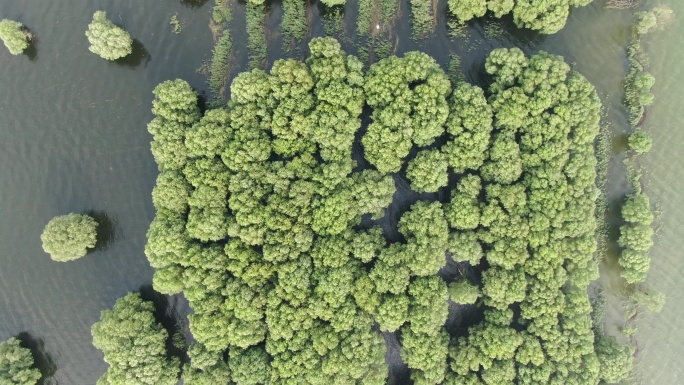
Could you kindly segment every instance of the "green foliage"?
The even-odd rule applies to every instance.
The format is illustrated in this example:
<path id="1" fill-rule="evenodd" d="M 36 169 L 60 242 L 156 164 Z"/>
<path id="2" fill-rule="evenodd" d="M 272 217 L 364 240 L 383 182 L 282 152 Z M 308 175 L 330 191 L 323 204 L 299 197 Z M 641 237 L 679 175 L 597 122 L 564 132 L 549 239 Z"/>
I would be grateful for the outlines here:
<path id="1" fill-rule="evenodd" d="M 492 127 L 492 112 L 481 88 L 464 83 L 459 83 L 454 90 L 450 99 L 450 113 L 446 125 L 446 129 L 450 136 L 450 140 L 442 148 L 451 168 L 457 173 L 462 173 L 467 170 L 478 170 L 484 162 L 489 144 Z"/>
<path id="2" fill-rule="evenodd" d="M 403 158 L 407 156 L 413 144 L 420 146 L 428 146 L 444 132 L 444 125 L 449 113 L 446 97 L 451 89 L 447 76 L 437 63 L 431 57 L 419 52 L 409 52 L 403 58 L 391 57 L 380 61 L 371 67 L 364 87 L 368 104 L 373 108 L 373 122 L 369 125 L 366 133 L 362 139 L 366 159 L 370 162 L 382 173 L 395 172 L 401 168 Z M 413 88 L 410 84 L 418 84 Z"/>
<path id="3" fill-rule="evenodd" d="M 156 322 L 153 315 L 154 307 L 153 302 L 143 301 L 138 293 L 131 293 L 119 299 L 111 310 L 102 311 L 100 321 L 92 326 L 93 345 L 104 352 L 104 359 L 110 366 L 108 370 L 99 380 L 97 384 L 109 385 L 140 384 L 171 385 L 177 383 L 180 369 L 180 361 L 176 358 L 167 359 L 166 344 L 168 334 L 161 324 Z"/>
<path id="4" fill-rule="evenodd" d="M 466 280 L 463 280 L 449 284 L 449 295 L 451 300 L 457 303 L 464 304 L 474 304 L 481 295 L 480 289 Z"/>
<path id="5" fill-rule="evenodd" d="M 652 144 L 652 138 L 642 130 L 637 130 L 629 135 L 628 142 L 629 148 L 639 154 L 647 153 L 651 150 Z"/>
<path id="6" fill-rule="evenodd" d="M 486 60 L 485 69 L 493 78 L 488 101 L 493 119 L 472 113 L 474 120 L 491 121 L 491 143 L 486 138 L 485 157 L 471 167 L 475 175 L 462 178 L 444 211 L 451 227 L 460 230 L 449 237 L 449 250 L 455 260 L 477 264 L 484 254 L 489 266 L 481 274 L 483 302 L 487 307 L 482 323 L 470 328 L 467 336 L 452 341 L 448 361 L 450 369 L 445 382 L 450 384 L 557 383 L 597 384 L 599 380 L 599 362 L 596 355 L 586 287 L 598 272 L 593 257 L 596 246 L 595 230 L 596 164 L 593 145 L 598 131 L 600 104 L 593 87 L 580 75 L 572 71 L 560 58 L 542 52 L 527 59 L 519 49 L 497 49 Z M 464 302 L 477 301 L 478 288 L 463 281 L 449 287 L 453 297 L 467 297 Z M 514 320 L 511 305 L 520 308 L 520 314 Z M 516 2 L 516 8 L 527 2 Z"/>
<path id="7" fill-rule="evenodd" d="M 642 306 L 646 308 L 649 312 L 655 313 L 659 313 L 661 312 L 666 301 L 666 298 L 664 294 L 650 288 L 641 286 L 642 287 L 637 287 L 634 291 L 630 293 L 632 298 L 638 306 Z"/>
<path id="8" fill-rule="evenodd" d="M 158 210 L 164 209 L 179 213 L 185 213 L 188 208 L 188 198 L 191 192 L 191 187 L 182 174 L 176 171 L 167 171 L 159 174 L 154 188 L 152 192 L 152 198 L 154 206 Z"/>
<path id="9" fill-rule="evenodd" d="M 264 0 L 250 0 L 247 5 L 246 10 L 246 25 L 248 41 L 249 61 L 250 68 L 264 68 L 267 55 L 267 45 L 265 33 L 265 11 Z"/>
<path id="10" fill-rule="evenodd" d="M 466 84 L 458 84 L 450 99 L 451 86 L 445 74 L 429 56 L 415 52 L 382 60 L 365 72 L 359 59 L 345 55 L 334 38 L 314 38 L 309 45 L 311 56 L 303 63 L 293 60 L 276 60 L 270 72 L 257 69 L 236 76 L 227 109 L 207 112 L 202 119 L 195 112 L 196 96 L 177 83 L 184 102 L 170 102 L 171 95 L 157 95 L 154 121 L 149 125 L 156 142 L 181 144 L 173 154 L 183 155 L 159 168 L 185 178 L 172 187 L 190 186 L 187 215 L 180 201 L 160 207 L 148 233 L 147 256 L 156 271 L 153 284 L 166 294 L 182 291 L 192 309 L 189 328 L 200 345 L 188 368 L 188 376 L 200 384 L 210 382 L 212 367 L 217 371 L 217 383 L 228 376 L 236 383 L 384 384 L 388 380 L 384 341 L 379 331 L 399 331 L 403 357 L 415 384 L 598 383 L 600 370 L 586 289 L 597 273 L 595 232 L 596 164 L 593 145 L 598 131 L 600 103 L 592 86 L 558 57 L 543 52 L 527 59 L 521 50 L 494 50 L 484 66 L 494 82 L 487 92 Z M 389 243 L 374 223 L 390 205 L 396 189 L 392 173 L 401 170 L 413 144 L 424 148 L 405 169 L 414 189 L 432 192 L 446 185 L 448 172 L 455 172 L 456 189 L 441 197 L 449 202 L 416 201 L 396 222 L 401 241 Z M 451 342 L 444 328 L 451 298 L 462 303 L 476 303 L 481 295 L 485 319 Z M 448 257 L 476 266 L 485 256 L 478 287 L 464 281 L 448 286 L 439 275 Z M 376 169 L 364 169 L 352 159 L 352 149 L 365 107 L 369 107 L 372 121 L 361 140 L 365 158 Z M 436 138 L 445 138 L 445 145 L 434 148 Z M 230 358 L 227 364 L 220 359 L 226 352 Z"/>
<path id="11" fill-rule="evenodd" d="M 18 55 L 24 52 L 25 49 L 29 47 L 30 43 L 30 35 L 27 34 L 25 27 L 21 23 L 7 19 L 3 19 L 0 23 L 0 38 L 8 49 L 12 55 Z"/>
<path id="12" fill-rule="evenodd" d="M 91 216 L 72 213 L 66 215 L 58 216 L 51 219 L 45 227 L 41 235 L 42 246 L 44 251 L 49 254 L 53 260 L 63 262 L 74 260 L 86 256 L 88 248 L 94 248 L 97 241 L 97 228 L 98 224 Z"/>
<path id="13" fill-rule="evenodd" d="M 225 29 L 221 34 L 214 48 L 211 61 L 209 68 L 209 77 L 208 79 L 209 87 L 214 97 L 222 98 L 223 92 L 229 77 L 231 68 L 232 40 L 229 29 Z"/>
<path id="14" fill-rule="evenodd" d="M 549 0 L 543 1 L 531 0 L 448 0 L 448 10 L 460 23 L 464 23 L 472 19 L 484 16 L 489 9 L 495 17 L 499 18 L 511 12 L 513 13 L 513 20 L 518 27 L 537 30 L 544 34 L 554 34 L 563 28 L 569 15 L 570 7 L 575 7 L 587 5 L 593 0 Z"/>
<path id="15" fill-rule="evenodd" d="M 433 8 L 433 0 L 411 0 L 412 31 L 413 37 L 415 39 L 423 37 L 427 34 L 433 32 L 436 24 L 435 15 Z"/>
<path id="16" fill-rule="evenodd" d="M 286 44 L 290 41 L 295 40 L 299 41 L 303 39 L 308 29 L 306 13 L 305 3 L 299 0 L 283 0 L 283 17 L 281 26 Z"/>
<path id="17" fill-rule="evenodd" d="M 608 383 L 618 383 L 626 378 L 631 373 L 633 362 L 633 348 L 628 345 L 620 345 L 614 337 L 610 336 L 604 336 L 599 338 L 596 344 L 596 352 L 600 365 L 600 378 Z"/>
<path id="18" fill-rule="evenodd" d="M 451 14 L 457 18 L 460 22 L 464 23 L 474 18 L 483 17 L 487 10 L 487 0 L 448 0 L 448 9 Z"/>
<path id="19" fill-rule="evenodd" d="M 645 281 L 650 265 L 650 258 L 647 253 L 653 244 L 652 238 L 653 232 L 651 225 L 654 217 L 650 209 L 650 203 L 647 195 L 643 193 L 639 193 L 628 196 L 622 207 L 622 217 L 627 223 L 620 227 L 620 236 L 617 243 L 624 248 L 620 257 L 619 262 L 623 269 L 622 276 L 626 279 L 628 283 L 635 283 Z"/>
<path id="20" fill-rule="evenodd" d="M 20 341 L 15 338 L 10 338 L 9 340 L 0 342 L 0 383 L 7 385 L 35 385 L 41 378 L 41 374 L 39 370 L 34 367 L 34 359 L 30 350 L 20 346 Z"/>
<path id="21" fill-rule="evenodd" d="M 207 350 L 203 345 L 196 343 L 189 347 L 187 353 L 190 358 L 190 362 L 185 364 L 183 368 L 182 375 L 184 384 L 189 385 L 204 385 L 229 384 L 231 379 L 229 366 L 223 359 L 221 352 L 215 352 Z"/>
<path id="22" fill-rule="evenodd" d="M 346 2 L 346 0 L 321 0 L 322 3 L 329 7 L 344 5 Z"/>
<path id="23" fill-rule="evenodd" d="M 448 163 L 446 157 L 438 150 L 423 150 L 414 159 L 409 162 L 406 172 L 407 177 L 411 182 L 411 187 L 414 191 L 421 192 L 436 192 L 441 187 L 448 185 Z"/>
<path id="24" fill-rule="evenodd" d="M 85 33 L 90 43 L 90 51 L 107 60 L 114 60 L 125 57 L 132 53 L 133 41 L 129 33 L 117 26 L 108 19 L 105 11 L 96 11 L 93 16 L 93 21 L 89 24 L 88 29 Z"/>

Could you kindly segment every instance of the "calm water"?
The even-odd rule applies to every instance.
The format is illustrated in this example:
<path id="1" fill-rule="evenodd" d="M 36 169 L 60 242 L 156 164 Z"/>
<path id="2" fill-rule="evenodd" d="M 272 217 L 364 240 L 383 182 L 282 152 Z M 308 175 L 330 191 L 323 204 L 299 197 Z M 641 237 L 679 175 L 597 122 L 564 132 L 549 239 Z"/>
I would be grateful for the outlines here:
<path id="1" fill-rule="evenodd" d="M 151 285 L 152 270 L 144 257 L 145 232 L 154 214 L 150 194 L 157 172 L 151 154 L 145 125 L 151 118 L 151 91 L 161 80 L 183 78 L 203 93 L 206 89 L 205 78 L 196 71 L 210 55 L 213 43 L 208 26 L 212 1 L 200 7 L 187 7 L 177 0 L 58 1 L 30 0 L 3 0 L 0 4 L 0 17 L 21 21 L 37 34 L 36 50 L 16 58 L 0 48 L 0 318 L 0 336 L 2 340 L 19 334 L 42 354 L 39 360 L 50 375 L 47 384 L 93 385 L 106 368 L 99 351 L 92 347 L 89 326 L 99 319 L 99 311 L 111 307 L 118 297 Z M 652 69 L 656 77 L 656 106 L 650 111 L 647 126 L 651 126 L 655 141 L 654 151 L 643 160 L 649 170 L 647 190 L 662 207 L 661 230 L 653 254 L 652 285 L 670 296 L 664 313 L 644 319 L 639 329 L 640 363 L 647 384 L 677 384 L 682 374 L 678 359 L 684 355 L 684 330 L 676 327 L 684 312 L 678 305 L 684 290 L 677 280 L 684 267 L 681 257 L 684 195 L 678 193 L 684 177 L 684 171 L 678 164 L 680 143 L 684 143 L 684 133 L 676 127 L 683 119 L 678 104 L 681 85 L 677 81 L 684 52 L 679 43 L 684 35 L 684 25 L 677 23 L 668 30 L 651 36 Z M 448 40 L 444 20 L 440 19 L 435 36 L 415 43 L 410 38 L 408 1 L 401 2 L 403 16 L 395 30 L 398 37 L 397 53 L 418 49 L 425 50 L 446 66 L 450 52 L 460 54 L 466 81 L 486 85 L 481 64 L 491 49 L 502 46 L 520 46 L 530 53 L 541 49 L 563 55 L 595 85 L 606 105 L 606 119 L 618 133 L 626 123 L 621 102 L 620 84 L 626 70 L 625 47 L 629 36 L 630 12 L 604 12 L 601 0 L 573 12 L 564 31 L 550 37 L 509 29 L 510 20 L 497 25 L 509 31 L 485 40 L 484 21 L 471 23 L 468 39 Z M 64 264 L 51 261 L 41 248 L 39 235 L 50 217 L 71 212 L 91 212 L 105 224 L 97 251 L 80 260 Z M 137 40 L 135 58 L 124 63 L 110 63 L 89 52 L 84 32 L 96 9 L 104 9 Z M 242 70 L 246 64 L 243 5 L 234 10 L 234 43 L 237 47 L 236 70 Z M 269 37 L 269 64 L 281 54 L 277 28 L 281 15 L 280 2 L 273 4 L 267 24 L 277 29 Z M 324 34 L 319 5 L 313 4 L 310 36 Z M 354 40 L 355 1 L 348 0 L 346 16 L 348 41 Z M 612 200 L 618 199 L 626 187 L 617 167 L 610 185 Z M 609 330 L 620 326 L 619 301 L 614 298 L 610 309 Z M 167 311 L 169 317 L 187 310 L 182 298 L 171 298 Z M 168 19 L 175 13 L 185 25 L 181 35 L 173 35 Z M 608 267 L 603 282 L 609 294 L 620 294 Z M 684 16 L 684 4 L 677 0 L 668 0 L 677 13 Z M 302 52 L 294 50 L 286 55 L 297 58 Z M 442 15 L 447 1 L 439 1 Z M 354 53 L 356 48 L 349 43 L 344 46 Z"/>

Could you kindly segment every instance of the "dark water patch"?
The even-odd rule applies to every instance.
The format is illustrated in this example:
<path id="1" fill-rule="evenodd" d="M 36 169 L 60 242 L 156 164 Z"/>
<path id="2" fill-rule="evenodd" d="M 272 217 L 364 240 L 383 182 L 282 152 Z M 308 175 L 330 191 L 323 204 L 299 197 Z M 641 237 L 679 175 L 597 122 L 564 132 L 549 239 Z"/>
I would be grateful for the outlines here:
<path id="1" fill-rule="evenodd" d="M 185 6 L 191 8 L 200 8 L 204 6 L 208 1 L 209 0 L 180 0 L 180 3 Z"/>
<path id="2" fill-rule="evenodd" d="M 37 39 L 34 37 L 31 42 L 31 43 L 28 48 L 24 50 L 23 55 L 24 55 L 31 61 L 36 61 L 37 59 L 38 54 L 37 43 Z"/>
<path id="3" fill-rule="evenodd" d="M 144 46 L 140 40 L 133 39 L 132 49 L 132 53 L 122 58 L 115 60 L 114 62 L 122 66 L 127 67 L 134 69 L 144 63 L 144 67 L 146 67 L 152 58 L 150 54 Z"/>
<path id="4" fill-rule="evenodd" d="M 386 349 L 385 360 L 389 368 L 389 373 L 388 384 L 410 384 L 410 370 L 406 364 L 403 361 L 401 357 L 401 345 L 399 339 L 399 332 L 381 332 L 382 335 L 385 341 Z"/>
<path id="5" fill-rule="evenodd" d="M 117 226 L 116 220 L 114 220 L 107 215 L 104 211 L 98 211 L 92 210 L 85 213 L 92 217 L 98 223 L 97 230 L 97 239 L 95 248 L 89 251 L 89 253 L 96 252 L 100 252 L 108 249 L 111 244 L 119 238 L 121 233 Z"/>
<path id="6" fill-rule="evenodd" d="M 162 325 L 169 335 L 166 341 L 167 357 L 179 357 L 183 363 L 189 360 L 187 356 L 185 347 L 187 339 L 184 333 L 186 323 L 184 320 L 186 315 L 181 315 L 177 306 L 180 302 L 180 298 L 176 296 L 170 297 L 156 292 L 151 285 L 142 285 L 139 290 L 142 299 L 146 301 L 152 301 L 155 307 L 154 316 L 156 321 L 162 324 Z"/>
<path id="7" fill-rule="evenodd" d="M 21 346 L 30 350 L 34 359 L 34 367 L 39 369 L 42 378 L 38 381 L 37 385 L 58 385 L 58 382 L 52 378 L 58 368 L 52 357 L 46 349 L 44 341 L 31 335 L 29 332 L 21 332 L 15 337 L 21 341 Z"/>

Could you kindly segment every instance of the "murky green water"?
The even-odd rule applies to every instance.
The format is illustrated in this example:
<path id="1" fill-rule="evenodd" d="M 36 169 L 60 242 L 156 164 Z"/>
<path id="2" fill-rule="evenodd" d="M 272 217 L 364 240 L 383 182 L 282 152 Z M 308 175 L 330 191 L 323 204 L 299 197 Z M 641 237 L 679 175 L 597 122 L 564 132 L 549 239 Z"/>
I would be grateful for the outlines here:
<path id="1" fill-rule="evenodd" d="M 100 311 L 110 307 L 119 296 L 151 285 L 152 270 L 144 257 L 145 232 L 154 214 L 150 194 L 157 172 L 150 151 L 146 124 L 151 118 L 151 90 L 161 81 L 172 78 L 185 78 L 199 91 L 206 92 L 205 78 L 196 71 L 211 54 L 212 40 L 208 26 L 212 2 L 199 7 L 186 7 L 177 0 L 58 1 L 30 0 L 3 0 L 0 4 L 0 16 L 21 21 L 37 34 L 36 50 L 17 58 L 0 49 L 0 298 L 0 338 L 4 340 L 19 333 L 44 355 L 39 359 L 50 376 L 46 384 L 92 385 L 106 368 L 99 351 L 92 347 L 89 326 L 98 320 Z M 678 384 L 684 370 L 677 364 L 684 353 L 684 331 L 676 327 L 684 312 L 678 305 L 684 292 L 677 279 L 684 268 L 684 261 L 679 255 L 684 245 L 680 230 L 684 228 L 684 195 L 677 190 L 684 179 L 684 171 L 678 164 L 680 143 L 684 143 L 684 132 L 677 127 L 683 119 L 678 97 L 682 86 L 677 81 L 684 52 L 678 41 L 684 34 L 684 23 L 675 23 L 668 31 L 651 35 L 652 70 L 657 79 L 655 107 L 649 112 L 647 126 L 653 126 L 654 151 L 643 159 L 648 181 L 646 190 L 662 208 L 659 238 L 653 253 L 653 267 L 649 279 L 654 287 L 668 294 L 669 300 L 662 314 L 644 319 L 639 329 L 639 359 L 646 384 Z M 573 12 L 564 31 L 550 37 L 512 29 L 508 20 L 500 24 L 507 32 L 493 36 L 485 31 L 485 21 L 472 22 L 468 39 L 448 40 L 444 17 L 440 18 L 435 35 L 419 42 L 410 41 L 408 0 L 401 1 L 402 16 L 395 29 L 398 53 L 421 48 L 446 66 L 450 52 L 460 55 L 466 81 L 486 85 L 482 64 L 492 48 L 518 46 L 530 53 L 541 49 L 564 56 L 595 85 L 606 105 L 606 118 L 619 133 L 626 124 L 619 86 L 626 71 L 625 49 L 629 36 L 630 12 L 604 12 L 601 1 Z M 39 235 L 50 217 L 74 211 L 95 213 L 107 229 L 96 251 L 86 258 L 63 264 L 51 261 L 41 248 Z M 110 63 L 89 52 L 84 32 L 96 9 L 104 9 L 137 40 L 135 58 L 124 63 Z M 234 14 L 235 72 L 246 68 L 243 4 L 237 5 Z M 277 29 L 282 12 L 280 2 L 273 3 L 267 25 L 276 28 L 269 35 L 269 63 L 283 55 Z M 357 52 L 353 44 L 356 1 L 347 1 L 345 48 Z M 325 34 L 320 16 L 322 8 L 314 2 L 309 37 Z M 610 182 L 611 200 L 619 199 L 628 184 L 616 177 Z M 170 317 L 188 310 L 181 298 L 171 298 L 167 311 Z M 612 301 L 608 326 L 613 330 L 620 325 L 619 302 Z M 176 13 L 185 27 L 180 35 L 172 34 L 169 18 Z M 615 279 L 603 279 L 609 294 L 619 294 Z M 667 0 L 679 15 L 684 15 L 684 4 L 678 0 Z M 285 56 L 302 57 L 302 51 L 293 50 Z M 441 15 L 447 2 L 440 1 Z"/>

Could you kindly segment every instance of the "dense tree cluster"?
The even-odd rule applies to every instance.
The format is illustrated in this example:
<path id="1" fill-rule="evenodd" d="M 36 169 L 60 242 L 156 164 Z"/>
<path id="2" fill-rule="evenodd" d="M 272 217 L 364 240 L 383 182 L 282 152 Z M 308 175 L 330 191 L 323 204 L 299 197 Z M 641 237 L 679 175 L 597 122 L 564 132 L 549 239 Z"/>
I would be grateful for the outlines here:
<path id="1" fill-rule="evenodd" d="M 34 359 L 30 350 L 20 346 L 20 341 L 16 338 L 10 338 L 9 340 L 0 342 L 0 383 L 4 385 L 35 385 L 41 379 L 41 374 L 39 370 L 34 367 Z"/>
<path id="2" fill-rule="evenodd" d="M 115 60 L 127 56 L 132 53 L 133 40 L 127 31 L 117 26 L 108 19 L 105 11 L 96 11 L 93 16 L 93 19 L 85 33 L 90 43 L 89 50 L 101 57 L 108 60 Z"/>
<path id="3" fill-rule="evenodd" d="M 336 40 L 318 37 L 310 42 L 311 55 L 305 62 L 278 60 L 269 73 L 258 69 L 238 75 L 231 85 L 232 98 L 226 109 L 211 110 L 200 116 L 194 91 L 183 81 L 162 82 L 155 90 L 152 150 L 161 172 L 152 196 L 157 214 L 149 229 L 146 253 L 155 271 L 154 288 L 165 294 L 183 293 L 191 305 L 190 328 L 197 343 L 191 346 L 184 377 L 187 384 L 207 384 L 230 381 L 240 384 L 285 383 L 329 384 L 334 383 L 385 384 L 387 375 L 384 340 L 379 332 L 399 332 L 403 356 L 415 384 L 598 383 L 603 369 L 595 351 L 586 286 L 596 276 L 594 202 L 597 195 L 593 141 L 598 131 L 599 103 L 592 86 L 558 57 L 542 53 L 527 59 L 520 50 L 495 50 L 486 62 L 486 69 L 494 79 L 488 100 L 481 88 L 459 83 L 453 91 L 444 73 L 428 55 L 414 52 L 380 61 L 364 73 L 362 64 L 354 56 L 345 56 Z M 391 173 L 400 171 L 413 144 L 423 148 L 405 169 L 416 191 L 434 191 L 447 185 L 450 170 L 458 176 L 449 203 L 417 201 L 397 221 L 401 242 L 388 243 L 379 227 L 360 218 L 381 218 L 396 190 Z M 451 301 L 483 305 L 485 320 L 453 341 L 444 328 Z M 447 262 L 447 254 L 457 261 L 478 265 L 484 257 L 486 268 L 475 281 L 459 279 L 449 285 L 437 274 Z M 370 105 L 372 121 L 362 139 L 366 158 L 376 169 L 358 169 L 351 153 L 363 106 Z"/>
<path id="4" fill-rule="evenodd" d="M 650 208 L 650 202 L 648 196 L 643 193 L 635 193 L 627 197 L 625 202 L 622 207 L 622 218 L 626 223 L 620 227 L 620 236 L 618 240 L 619 245 L 623 248 L 619 262 L 623 269 L 622 275 L 628 283 L 634 283 L 643 282 L 646 278 L 650 265 L 650 258 L 647 253 L 653 244 L 653 230 L 651 226 L 654 218 Z"/>
<path id="5" fill-rule="evenodd" d="M 535 0 L 448 0 L 448 8 L 450 13 L 463 23 L 475 18 L 484 16 L 487 11 L 491 12 L 495 17 L 499 18 L 512 12 L 514 22 L 518 27 L 537 30 L 545 34 L 554 34 L 563 28 L 569 15 L 571 7 L 577 7 L 589 4 L 593 0 L 547 0 L 543 1 Z"/>
<path id="6" fill-rule="evenodd" d="M 72 213 L 52 218 L 48 223 L 41 234 L 41 238 L 43 250 L 49 254 L 53 260 L 63 262 L 74 260 L 82 257 L 87 254 L 87 249 L 96 247 L 97 238 L 97 228 L 98 224 L 93 218 L 88 215 L 84 215 Z"/>
<path id="7" fill-rule="evenodd" d="M 368 105 L 373 108 L 372 121 L 362 139 L 366 159 L 370 162 L 382 173 L 395 172 L 399 171 L 413 144 L 423 147 L 431 144 L 445 132 L 444 124 L 449 114 L 449 107 L 446 99 L 452 89 L 447 76 L 438 64 L 427 54 L 420 52 L 409 52 L 402 59 L 394 56 L 382 60 L 371 67 L 364 86 Z"/>
<path id="8" fill-rule="evenodd" d="M 142 300 L 139 294 L 132 293 L 119 299 L 111 310 L 102 311 L 100 321 L 93 325 L 91 331 L 93 339 L 93 345 L 104 353 L 104 360 L 110 365 L 108 371 L 98 380 L 97 385 L 173 385 L 177 384 L 180 367 L 180 362 L 178 358 L 167 358 L 166 345 L 168 333 L 153 317 L 154 306 L 152 302 Z"/>
<path id="9" fill-rule="evenodd" d="M 3 19 L 0 23 L 0 38 L 11 54 L 16 55 L 23 53 L 25 49 L 29 47 L 30 43 L 30 36 L 23 24 L 9 19 Z"/>
<path id="10" fill-rule="evenodd" d="M 597 191 L 594 182 L 596 175 L 593 142 L 598 130 L 600 104 L 592 86 L 558 57 L 541 52 L 527 59 L 519 49 L 499 49 L 491 53 L 486 63 L 486 70 L 494 79 L 489 100 L 493 113 L 493 134 L 486 158 L 480 169 L 480 177 L 464 177 L 453 194 L 447 216 L 451 226 L 461 234 L 455 244 L 480 242 L 480 247 L 467 246 L 473 256 L 483 255 L 489 266 L 482 274 L 482 296 L 486 307 L 484 322 L 470 329 L 468 335 L 451 342 L 449 357 L 450 370 L 446 384 L 501 384 L 505 383 L 596 384 L 610 368 L 603 368 L 595 351 L 586 287 L 598 274 L 593 257 L 596 248 L 594 210 Z M 476 300 L 477 292 L 469 293 L 464 283 L 452 288 L 452 295 Z"/>

